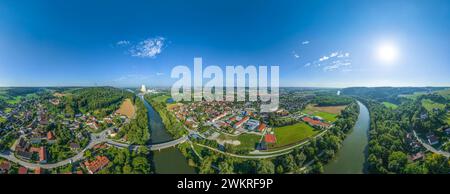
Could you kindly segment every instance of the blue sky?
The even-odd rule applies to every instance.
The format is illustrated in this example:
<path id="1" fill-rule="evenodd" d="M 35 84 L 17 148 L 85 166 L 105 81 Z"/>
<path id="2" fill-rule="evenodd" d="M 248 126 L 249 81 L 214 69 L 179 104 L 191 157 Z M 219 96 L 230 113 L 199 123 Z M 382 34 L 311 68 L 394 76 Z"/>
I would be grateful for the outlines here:
<path id="1" fill-rule="evenodd" d="M 0 5 L 0 86 L 88 86 L 92 85 L 137 86 L 144 84 L 155 86 L 169 86 L 176 80 L 170 78 L 170 71 L 177 65 L 192 66 L 194 57 L 202 57 L 205 65 L 280 65 L 280 82 L 282 86 L 342 87 L 353 86 L 450 86 L 450 1 L 398 0 L 330 1 L 286 1 L 253 0 L 243 1 L 174 1 L 170 0 L 146 1 L 30 1 L 26 3 L 9 0 L 1 0 Z M 383 61 L 377 53 L 386 43 L 396 51 L 395 61 Z"/>

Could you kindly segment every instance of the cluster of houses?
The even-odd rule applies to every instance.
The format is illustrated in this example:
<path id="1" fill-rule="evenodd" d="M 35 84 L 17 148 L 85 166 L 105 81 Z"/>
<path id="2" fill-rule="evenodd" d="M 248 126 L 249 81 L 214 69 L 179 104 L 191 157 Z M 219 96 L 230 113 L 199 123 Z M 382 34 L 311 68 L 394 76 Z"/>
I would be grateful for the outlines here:
<path id="1" fill-rule="evenodd" d="M 422 146 L 418 140 L 415 137 L 413 133 L 407 133 L 406 136 L 406 143 L 408 144 L 410 152 L 410 154 L 408 158 L 412 161 L 414 161 L 425 158 L 424 157 L 424 153 L 422 150 Z"/>
<path id="2" fill-rule="evenodd" d="M 45 147 L 43 146 L 38 147 L 34 147 L 27 141 L 23 139 L 25 138 L 20 138 L 18 141 L 17 145 L 15 147 L 15 152 L 16 156 L 24 160 L 28 160 L 29 161 L 34 159 L 33 156 L 36 153 L 38 157 L 38 158 L 35 159 L 40 163 L 46 163 L 47 161 L 47 152 Z"/>
<path id="3" fill-rule="evenodd" d="M 254 109 L 247 108 L 247 109 L 242 108 L 238 108 L 237 105 L 231 102 L 223 101 L 213 101 L 211 102 L 205 101 L 184 104 L 179 103 L 169 106 L 168 109 L 173 112 L 178 120 L 183 121 L 186 126 L 192 129 L 197 128 L 202 121 L 209 125 L 213 125 L 218 128 L 235 128 L 235 129 L 243 127 L 248 120 L 247 116 L 255 116 Z M 256 127 L 248 126 L 254 129 Z"/>

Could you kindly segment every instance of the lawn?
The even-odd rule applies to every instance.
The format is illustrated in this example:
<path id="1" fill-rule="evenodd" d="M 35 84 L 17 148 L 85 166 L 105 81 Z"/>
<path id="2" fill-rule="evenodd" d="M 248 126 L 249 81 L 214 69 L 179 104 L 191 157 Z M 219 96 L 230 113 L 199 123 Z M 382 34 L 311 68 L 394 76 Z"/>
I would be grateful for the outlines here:
<path id="1" fill-rule="evenodd" d="M 276 141 L 277 140 L 276 144 L 270 145 L 269 146 L 270 148 L 274 148 L 287 146 L 290 145 L 295 144 L 315 135 L 321 131 L 315 129 L 303 122 L 301 122 L 296 124 L 277 128 L 275 130 Z"/>
<path id="2" fill-rule="evenodd" d="M 443 109 L 445 108 L 445 104 L 443 104 L 437 103 L 433 101 L 428 99 L 424 99 L 423 101 L 422 99 L 422 106 L 429 111 L 432 111 L 434 108 Z"/>
<path id="3" fill-rule="evenodd" d="M 398 107 L 398 105 L 388 102 L 383 102 L 383 106 L 384 105 L 388 108 L 393 109 L 397 109 Z"/>

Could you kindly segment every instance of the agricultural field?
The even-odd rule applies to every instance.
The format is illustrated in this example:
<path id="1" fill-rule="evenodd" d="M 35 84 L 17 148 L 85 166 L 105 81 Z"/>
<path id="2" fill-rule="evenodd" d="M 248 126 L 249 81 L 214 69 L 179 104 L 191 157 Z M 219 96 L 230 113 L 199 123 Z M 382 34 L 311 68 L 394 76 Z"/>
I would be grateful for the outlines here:
<path id="1" fill-rule="evenodd" d="M 117 111 L 119 114 L 127 116 L 129 118 L 134 118 L 135 114 L 136 111 L 134 106 L 132 102 L 131 103 L 131 99 L 127 98 L 121 105 L 119 109 Z"/>
<path id="2" fill-rule="evenodd" d="M 269 143 L 269 148 L 276 148 L 283 147 L 298 143 L 307 139 L 319 133 L 321 131 L 316 129 L 303 122 L 301 122 L 296 124 L 277 128 L 275 128 L 276 144 L 270 145 Z"/>
<path id="3" fill-rule="evenodd" d="M 407 98 L 413 100 L 418 99 L 416 98 L 422 95 L 426 94 L 426 92 L 415 92 L 412 94 L 404 94 L 398 95 L 398 97 L 402 97 Z"/>
<path id="4" fill-rule="evenodd" d="M 435 92 L 441 95 L 450 100 L 450 89 L 446 89 L 448 90 L 442 90 Z"/>
<path id="5" fill-rule="evenodd" d="M 398 105 L 388 102 L 383 102 L 383 106 L 384 105 L 388 108 L 393 109 L 397 109 L 398 107 Z"/>
<path id="6" fill-rule="evenodd" d="M 440 109 L 444 109 L 445 108 L 445 104 L 437 103 L 431 100 L 427 99 L 423 99 L 422 102 L 422 106 L 426 109 L 428 110 L 426 111 L 431 111 L 436 108 Z"/>
<path id="7" fill-rule="evenodd" d="M 341 111 L 345 109 L 346 106 L 319 106 L 311 104 L 309 104 L 306 108 L 304 112 L 311 115 L 318 116 L 329 122 L 333 122 L 337 120 L 337 116 L 339 115 Z"/>

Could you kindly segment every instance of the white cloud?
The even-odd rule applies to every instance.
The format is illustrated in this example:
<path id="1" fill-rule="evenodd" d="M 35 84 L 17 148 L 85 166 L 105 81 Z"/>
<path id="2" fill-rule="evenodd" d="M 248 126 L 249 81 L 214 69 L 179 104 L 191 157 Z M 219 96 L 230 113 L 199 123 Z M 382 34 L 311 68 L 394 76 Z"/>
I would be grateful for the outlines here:
<path id="1" fill-rule="evenodd" d="M 156 74 L 157 76 L 161 76 L 165 74 L 161 72 L 157 72 Z"/>
<path id="2" fill-rule="evenodd" d="M 305 67 L 309 67 L 311 64 L 312 63 L 307 63 L 303 66 Z"/>
<path id="3" fill-rule="evenodd" d="M 332 58 L 338 56 L 338 52 L 335 52 L 331 53 L 329 57 Z"/>
<path id="4" fill-rule="evenodd" d="M 134 57 L 147 58 L 154 58 L 159 54 L 162 52 L 163 48 L 165 45 L 165 41 L 166 39 L 162 37 L 157 37 L 155 38 L 150 38 L 140 42 L 129 49 L 130 54 Z"/>
<path id="5" fill-rule="evenodd" d="M 335 60 L 337 61 L 333 61 L 330 65 L 325 66 L 323 69 L 325 71 L 332 71 L 345 67 L 349 67 L 351 64 L 352 63 L 348 60 L 340 61 L 342 60 Z M 349 70 L 348 68 L 347 70 Z"/>
<path id="6" fill-rule="evenodd" d="M 326 56 L 324 56 L 319 59 L 320 62 L 328 60 L 330 57 Z"/>
<path id="7" fill-rule="evenodd" d="M 297 54 L 294 54 L 295 59 L 296 58 L 300 58 L 301 57 Z"/>
<path id="8" fill-rule="evenodd" d="M 303 40 L 302 45 L 306 45 L 310 43 L 310 41 L 304 41 Z"/>
<path id="9" fill-rule="evenodd" d="M 122 41 L 118 41 L 116 44 L 116 45 L 121 46 L 126 46 L 130 44 L 131 42 L 127 40 L 120 40 Z"/>

